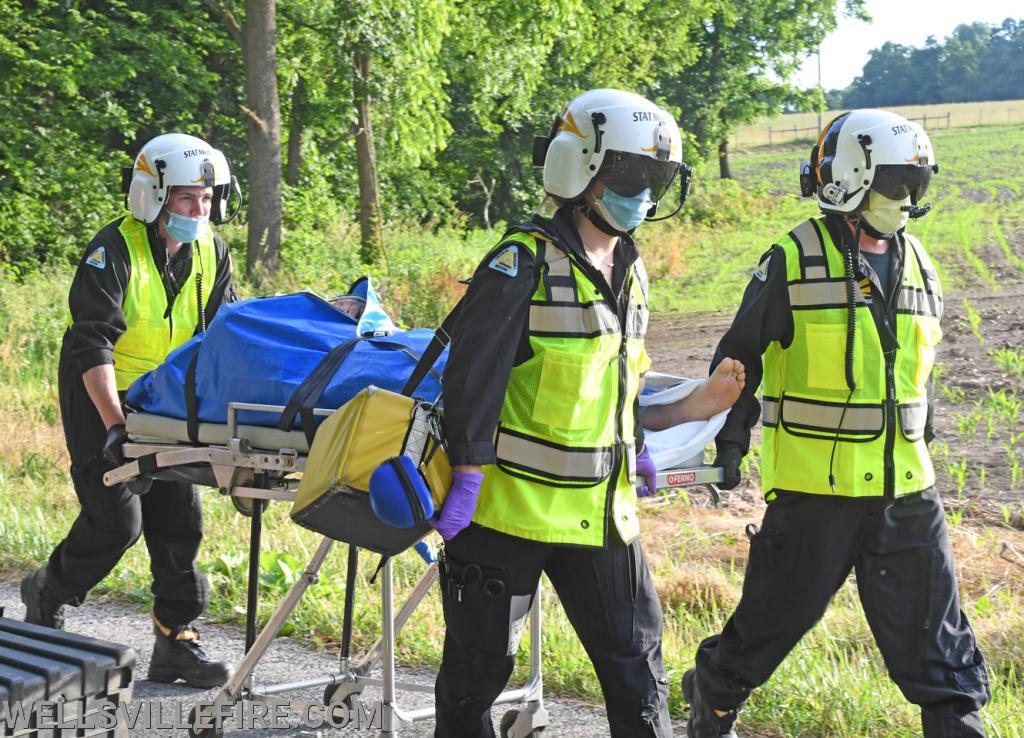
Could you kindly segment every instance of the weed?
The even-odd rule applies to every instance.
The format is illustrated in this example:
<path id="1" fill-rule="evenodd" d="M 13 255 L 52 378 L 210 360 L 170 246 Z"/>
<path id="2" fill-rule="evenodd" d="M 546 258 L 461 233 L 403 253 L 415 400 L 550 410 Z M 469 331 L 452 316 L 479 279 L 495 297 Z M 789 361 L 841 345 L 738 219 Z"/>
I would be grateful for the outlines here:
<path id="1" fill-rule="evenodd" d="M 1024 481 L 1024 469 L 1022 469 L 1020 458 L 1017 455 L 1014 447 L 1006 444 L 1005 448 L 1007 452 L 1008 463 L 1011 479 L 1010 483 L 1011 489 L 1014 489 Z"/>
<path id="2" fill-rule="evenodd" d="M 992 349 L 988 353 L 1002 373 L 1003 372 L 1019 379 L 1024 379 L 1024 352 L 1014 350 L 1009 347 Z"/>
<path id="3" fill-rule="evenodd" d="M 982 318 L 981 314 L 976 311 L 967 298 L 963 298 L 962 303 L 967 321 L 971 331 L 975 336 L 980 344 L 984 345 L 984 338 L 981 332 L 981 328 Z"/>
<path id="4" fill-rule="evenodd" d="M 946 515 L 949 527 L 954 528 L 958 527 L 960 524 L 967 506 L 965 505 L 952 509 L 947 510 Z"/>
<path id="5" fill-rule="evenodd" d="M 966 480 L 969 475 L 966 458 L 961 458 L 956 464 L 951 463 L 947 465 L 947 471 L 950 477 L 951 481 L 954 481 L 956 485 L 957 499 L 962 499 Z"/>

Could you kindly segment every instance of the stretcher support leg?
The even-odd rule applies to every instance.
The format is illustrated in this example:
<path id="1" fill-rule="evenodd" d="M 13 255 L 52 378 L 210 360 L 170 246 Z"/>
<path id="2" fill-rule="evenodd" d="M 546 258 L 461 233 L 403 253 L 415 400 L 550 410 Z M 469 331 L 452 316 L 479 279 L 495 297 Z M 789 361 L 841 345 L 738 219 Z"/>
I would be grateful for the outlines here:
<path id="1" fill-rule="evenodd" d="M 350 657 L 351 642 L 354 612 L 354 600 L 358 570 L 358 547 L 348 543 L 348 554 L 342 636 L 340 656 L 343 660 L 343 668 L 347 668 Z"/>
<path id="2" fill-rule="evenodd" d="M 268 622 L 244 657 L 236 672 L 218 693 L 213 703 L 231 705 L 235 703 L 251 676 L 257 664 L 275 639 L 308 588 L 318 580 L 318 573 L 334 542 L 331 538 L 324 537 L 303 574 L 292 586 L 282 603 L 275 611 Z"/>
<path id="3" fill-rule="evenodd" d="M 250 521 L 250 537 L 247 594 L 245 650 L 248 654 L 256 639 L 256 623 L 258 603 L 259 566 L 261 544 L 262 524 L 262 519 L 265 503 L 261 500 L 253 500 L 253 511 Z"/>

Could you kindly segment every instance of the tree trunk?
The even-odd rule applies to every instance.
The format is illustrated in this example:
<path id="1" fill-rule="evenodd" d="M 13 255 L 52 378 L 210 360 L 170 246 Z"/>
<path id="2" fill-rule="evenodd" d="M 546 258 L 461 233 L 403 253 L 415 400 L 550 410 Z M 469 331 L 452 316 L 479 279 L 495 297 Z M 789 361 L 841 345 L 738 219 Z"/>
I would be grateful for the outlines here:
<path id="1" fill-rule="evenodd" d="M 369 88 L 371 69 L 371 59 L 361 43 L 355 53 L 357 76 L 354 95 L 358 118 L 358 129 L 356 133 L 356 145 L 360 208 L 360 259 L 365 264 L 380 264 L 383 254 L 383 245 L 377 171 L 372 125 L 372 103 Z"/>
<path id="2" fill-rule="evenodd" d="M 729 161 L 728 144 L 728 138 L 723 138 L 719 144 L 718 149 L 718 154 L 721 179 L 732 179 Z"/>
<path id="3" fill-rule="evenodd" d="M 304 76 L 300 73 L 292 93 L 291 113 L 289 123 L 288 149 L 287 166 L 285 176 L 285 183 L 292 187 L 298 185 L 302 159 L 302 141 L 304 133 L 305 103 L 306 85 Z"/>
<path id="4" fill-rule="evenodd" d="M 250 156 L 248 175 L 249 204 L 248 213 L 247 265 L 250 275 L 258 282 L 261 272 L 273 271 L 278 266 L 281 235 L 282 205 L 280 140 L 281 125 L 276 70 L 276 0 L 246 0 L 246 15 L 242 32 L 249 120 L 248 141 Z"/>

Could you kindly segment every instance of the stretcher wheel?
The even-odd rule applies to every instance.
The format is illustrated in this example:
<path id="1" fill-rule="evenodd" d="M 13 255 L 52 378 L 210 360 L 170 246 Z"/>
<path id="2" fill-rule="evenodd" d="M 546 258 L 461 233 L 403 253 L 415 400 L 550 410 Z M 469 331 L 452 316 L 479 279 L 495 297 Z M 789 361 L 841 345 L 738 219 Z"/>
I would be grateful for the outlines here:
<path id="1" fill-rule="evenodd" d="M 516 710 L 508 710 L 502 717 L 499 728 L 499 734 L 500 738 L 535 738 L 539 737 L 544 729 L 543 727 L 534 728 L 527 734 L 512 734 L 512 729 L 520 715 L 522 711 Z"/>
<path id="2" fill-rule="evenodd" d="M 149 492 L 153 483 L 152 479 L 144 477 L 137 477 L 126 481 L 126 484 L 128 489 L 133 495 L 140 496 Z"/>
<path id="3" fill-rule="evenodd" d="M 333 697 L 337 691 L 341 688 L 342 684 L 334 684 L 326 687 L 323 696 L 323 704 L 326 706 L 331 706 Z M 346 707 L 351 713 L 355 708 L 355 700 L 359 693 L 350 693 L 337 703 Z"/>
<path id="4" fill-rule="evenodd" d="M 256 509 L 259 504 L 261 513 L 265 510 L 269 501 L 255 499 L 246 497 L 244 498 L 231 495 L 230 498 L 234 506 L 239 513 L 245 517 L 252 517 Z"/>
<path id="5" fill-rule="evenodd" d="M 193 707 L 189 714 L 188 721 L 189 726 L 188 731 L 190 738 L 220 738 L 224 735 L 223 726 L 215 724 L 213 727 L 205 728 L 197 728 L 193 727 L 197 721 L 197 708 Z"/>

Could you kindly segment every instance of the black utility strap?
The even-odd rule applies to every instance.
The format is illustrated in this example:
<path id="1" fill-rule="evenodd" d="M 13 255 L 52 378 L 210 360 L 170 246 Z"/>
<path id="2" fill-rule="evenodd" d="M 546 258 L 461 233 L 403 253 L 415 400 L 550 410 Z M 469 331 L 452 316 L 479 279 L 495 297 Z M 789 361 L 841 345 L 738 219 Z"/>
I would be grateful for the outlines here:
<path id="1" fill-rule="evenodd" d="M 284 431 L 291 431 L 296 415 L 300 415 L 307 440 L 311 445 L 315 429 L 312 422 L 313 418 L 312 410 L 316 405 L 330 381 L 344 360 L 353 349 L 360 339 L 353 338 L 339 344 L 330 350 L 293 393 L 281 416 L 278 429 Z"/>
<path id="2" fill-rule="evenodd" d="M 423 353 L 405 385 L 402 390 L 402 395 L 411 396 L 427 374 L 431 371 L 435 363 L 450 342 L 453 329 L 463 306 L 461 298 L 460 300 L 436 330 L 432 339 Z"/>
<path id="3" fill-rule="evenodd" d="M 197 364 L 201 347 L 201 343 L 196 349 L 186 371 L 185 384 L 184 388 L 185 396 L 187 436 L 192 444 L 199 445 L 199 435 L 198 398 L 196 392 L 196 378 Z"/>
<path id="4" fill-rule="evenodd" d="M 156 453 L 151 453 L 137 458 L 139 473 L 140 476 L 145 476 L 159 469 Z"/>

